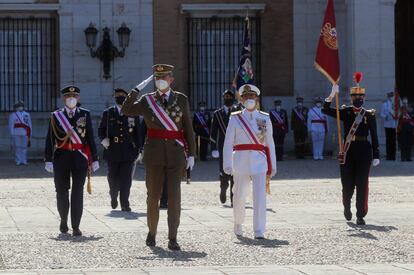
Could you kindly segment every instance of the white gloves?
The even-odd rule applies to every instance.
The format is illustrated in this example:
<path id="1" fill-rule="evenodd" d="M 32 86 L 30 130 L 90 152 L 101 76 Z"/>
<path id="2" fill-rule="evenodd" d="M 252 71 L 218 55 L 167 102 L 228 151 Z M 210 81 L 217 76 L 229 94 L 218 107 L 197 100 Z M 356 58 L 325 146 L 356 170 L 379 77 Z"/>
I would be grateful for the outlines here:
<path id="1" fill-rule="evenodd" d="M 50 173 L 53 173 L 53 163 L 51 162 L 46 162 L 45 165 L 45 170 Z"/>
<path id="2" fill-rule="evenodd" d="M 146 79 L 136 86 L 135 89 L 136 90 L 140 91 L 145 88 L 148 84 L 149 83 L 152 81 L 153 77 L 153 75 L 152 75 Z"/>
<path id="3" fill-rule="evenodd" d="M 331 102 L 336 95 L 338 92 L 339 94 L 339 86 L 336 84 L 335 84 L 332 86 L 331 93 L 328 98 L 325 99 L 326 102 Z"/>
<path id="4" fill-rule="evenodd" d="M 232 175 L 232 171 L 233 172 L 231 167 L 224 167 L 223 170 L 226 174 L 231 175 Z"/>
<path id="5" fill-rule="evenodd" d="M 190 169 L 190 172 L 193 168 L 195 163 L 194 156 L 190 156 L 187 158 L 187 162 L 186 169 Z"/>
<path id="6" fill-rule="evenodd" d="M 380 164 L 380 160 L 378 159 L 373 159 L 372 164 L 374 167 L 379 165 Z"/>
<path id="7" fill-rule="evenodd" d="M 92 164 L 92 168 L 93 172 L 96 172 L 99 168 L 99 162 L 98 161 L 94 161 Z"/>
<path id="8" fill-rule="evenodd" d="M 104 138 L 101 142 L 101 143 L 105 149 L 108 149 L 110 144 L 110 142 L 109 138 Z"/>
<path id="9" fill-rule="evenodd" d="M 275 176 L 277 172 L 277 169 L 272 169 L 270 176 L 271 177 Z"/>
<path id="10" fill-rule="evenodd" d="M 144 154 L 142 150 L 138 155 L 137 160 L 136 158 L 136 163 L 138 163 L 142 164 L 143 162 L 143 156 Z"/>
<path id="11" fill-rule="evenodd" d="M 219 151 L 217 150 L 213 150 L 212 153 L 212 157 L 215 158 L 219 158 Z"/>

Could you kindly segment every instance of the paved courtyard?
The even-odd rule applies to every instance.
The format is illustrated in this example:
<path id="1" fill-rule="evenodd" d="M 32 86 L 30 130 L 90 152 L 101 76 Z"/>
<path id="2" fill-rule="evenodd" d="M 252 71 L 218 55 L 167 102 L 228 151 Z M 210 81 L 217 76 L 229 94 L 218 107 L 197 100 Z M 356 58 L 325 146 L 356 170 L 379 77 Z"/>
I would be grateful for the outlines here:
<path id="1" fill-rule="evenodd" d="M 232 232 L 232 210 L 228 204 L 221 205 L 218 198 L 217 162 L 212 161 L 196 164 L 192 185 L 182 184 L 182 216 L 178 240 L 182 248 L 181 252 L 172 252 L 167 249 L 167 234 L 166 211 L 162 209 L 156 247 L 152 249 L 145 246 L 146 224 L 144 173 L 142 166 L 137 167 L 131 194 L 132 213 L 110 210 L 105 165 L 93 178 L 93 195 L 85 194 L 85 208 L 81 226 L 84 236 L 76 238 L 58 233 L 59 220 L 57 210 L 52 176 L 45 172 L 41 162 L 31 162 L 28 167 L 15 167 L 11 161 L 0 160 L 0 274 L 7 273 L 49 274 L 58 273 L 87 274 L 321 274 L 414 274 L 414 163 L 382 162 L 380 166 L 373 169 L 370 183 L 369 212 L 364 227 L 355 226 L 355 219 L 347 223 L 343 217 L 341 203 L 341 189 L 337 161 L 288 160 L 278 164 L 278 174 L 271 183 L 272 194 L 267 197 L 268 213 L 266 240 L 253 240 L 251 196 L 248 200 L 246 235 L 237 239 Z"/>

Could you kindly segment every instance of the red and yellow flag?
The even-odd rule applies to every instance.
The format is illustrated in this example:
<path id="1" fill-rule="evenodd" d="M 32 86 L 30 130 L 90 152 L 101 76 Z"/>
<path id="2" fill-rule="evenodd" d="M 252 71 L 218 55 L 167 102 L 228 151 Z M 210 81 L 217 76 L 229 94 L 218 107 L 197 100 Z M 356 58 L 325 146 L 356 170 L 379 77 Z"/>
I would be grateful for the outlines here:
<path id="1" fill-rule="evenodd" d="M 338 43 L 336 25 L 334 6 L 333 0 L 328 0 L 327 6 L 323 23 L 320 34 L 320 37 L 314 64 L 317 70 L 318 70 L 327 77 L 332 84 L 337 84 L 340 78 L 340 67 L 339 62 Z"/>

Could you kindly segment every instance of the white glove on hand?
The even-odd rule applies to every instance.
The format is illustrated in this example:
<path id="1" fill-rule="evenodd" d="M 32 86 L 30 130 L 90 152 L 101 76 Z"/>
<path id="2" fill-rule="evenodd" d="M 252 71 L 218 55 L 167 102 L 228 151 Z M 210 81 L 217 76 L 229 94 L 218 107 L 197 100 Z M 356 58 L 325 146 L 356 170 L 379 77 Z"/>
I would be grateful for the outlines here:
<path id="1" fill-rule="evenodd" d="M 331 102 L 336 95 L 338 92 L 339 94 L 339 86 L 336 84 L 335 84 L 332 86 L 331 93 L 328 98 L 325 99 L 326 102 Z"/>
<path id="2" fill-rule="evenodd" d="M 146 79 L 139 84 L 135 87 L 135 90 L 141 91 L 143 89 L 152 81 L 153 77 L 153 75 L 152 75 Z"/>
<path id="3" fill-rule="evenodd" d="M 193 168 L 195 163 L 194 156 L 190 156 L 187 158 L 187 162 L 186 169 L 190 169 L 190 172 Z"/>
<path id="4" fill-rule="evenodd" d="M 96 172 L 99 168 L 99 161 L 94 161 L 92 164 L 92 168 L 93 172 Z"/>
<path id="5" fill-rule="evenodd" d="M 212 153 L 212 157 L 215 158 L 219 158 L 219 151 L 217 150 L 213 150 Z"/>
<path id="6" fill-rule="evenodd" d="M 101 142 L 101 143 L 105 149 L 108 149 L 110 145 L 110 141 L 109 138 L 104 138 Z"/>
<path id="7" fill-rule="evenodd" d="M 372 164 L 374 167 L 379 165 L 380 164 L 380 160 L 378 159 L 373 159 Z"/>
<path id="8" fill-rule="evenodd" d="M 232 175 L 232 171 L 233 172 L 231 167 L 225 167 L 223 170 L 226 174 L 231 175 Z"/>
<path id="9" fill-rule="evenodd" d="M 277 169 L 272 169 L 270 176 L 271 177 L 275 176 L 277 172 Z"/>
<path id="10" fill-rule="evenodd" d="M 50 173 L 53 173 L 53 163 L 51 162 L 46 162 L 45 165 L 45 170 Z"/>

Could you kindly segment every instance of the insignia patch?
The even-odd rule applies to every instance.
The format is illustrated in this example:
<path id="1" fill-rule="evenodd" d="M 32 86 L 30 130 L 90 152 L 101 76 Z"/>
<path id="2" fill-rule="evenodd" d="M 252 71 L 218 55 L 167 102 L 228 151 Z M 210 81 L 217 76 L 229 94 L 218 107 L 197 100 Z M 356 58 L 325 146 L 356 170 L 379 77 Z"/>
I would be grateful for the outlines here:
<path id="1" fill-rule="evenodd" d="M 77 121 L 76 123 L 77 127 L 85 127 L 86 125 L 86 116 L 82 117 L 80 117 Z"/>
<path id="2" fill-rule="evenodd" d="M 337 34 L 336 28 L 332 27 L 330 23 L 328 21 L 323 27 L 321 31 L 321 36 L 323 36 L 323 40 L 325 44 L 329 49 L 336 50 L 338 49 Z"/>

